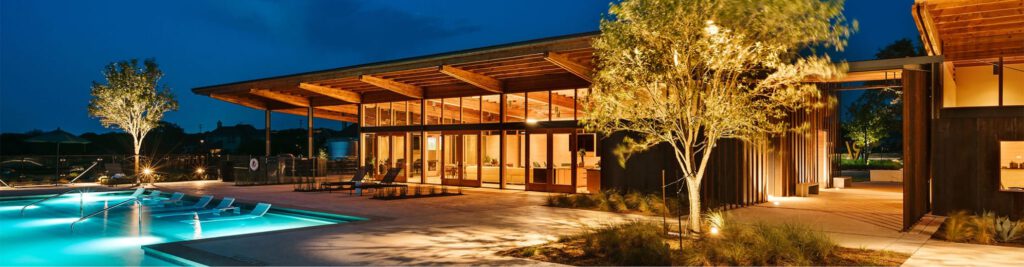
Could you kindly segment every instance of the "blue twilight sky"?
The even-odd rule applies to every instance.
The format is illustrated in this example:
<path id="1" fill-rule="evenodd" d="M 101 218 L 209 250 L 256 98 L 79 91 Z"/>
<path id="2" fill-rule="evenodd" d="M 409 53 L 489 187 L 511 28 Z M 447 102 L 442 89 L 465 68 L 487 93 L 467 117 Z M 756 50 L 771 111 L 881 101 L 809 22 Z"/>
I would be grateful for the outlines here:
<path id="1" fill-rule="evenodd" d="M 75 134 L 108 131 L 86 113 L 90 82 L 102 80 L 101 69 L 109 62 L 133 58 L 156 58 L 165 73 L 164 83 L 172 88 L 180 105 L 179 110 L 166 115 L 165 120 L 181 125 L 186 131 L 211 130 L 219 119 L 226 125 L 246 123 L 262 128 L 263 112 L 191 94 L 190 90 L 195 87 L 414 56 L 597 30 L 600 18 L 607 9 L 609 0 L 554 0 L 481 1 L 477 0 L 284 1 L 242 0 L 210 1 L 93 1 L 1 0 L 0 5 L 0 132 L 23 132 L 35 129 L 50 130 L 60 127 Z M 849 50 L 838 57 L 850 60 L 872 59 L 876 50 L 898 38 L 918 39 L 910 11 L 912 0 L 847 0 L 846 17 L 860 21 L 860 31 L 851 38 Z M 303 117 L 275 113 L 274 128 L 303 127 Z M 340 123 L 317 120 L 317 126 L 340 127 Z"/>

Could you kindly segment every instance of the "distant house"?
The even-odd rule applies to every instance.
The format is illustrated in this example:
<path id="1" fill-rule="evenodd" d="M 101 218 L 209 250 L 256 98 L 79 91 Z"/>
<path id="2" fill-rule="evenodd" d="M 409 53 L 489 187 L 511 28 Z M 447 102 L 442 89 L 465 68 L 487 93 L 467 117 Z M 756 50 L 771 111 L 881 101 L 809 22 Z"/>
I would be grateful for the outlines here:
<path id="1" fill-rule="evenodd" d="M 203 139 L 204 147 L 214 151 L 218 151 L 225 154 L 236 154 L 241 152 L 243 145 L 250 143 L 262 143 L 265 139 L 261 131 L 250 125 L 244 124 L 238 124 L 234 126 L 223 126 L 219 120 L 215 129 L 205 134 Z"/>

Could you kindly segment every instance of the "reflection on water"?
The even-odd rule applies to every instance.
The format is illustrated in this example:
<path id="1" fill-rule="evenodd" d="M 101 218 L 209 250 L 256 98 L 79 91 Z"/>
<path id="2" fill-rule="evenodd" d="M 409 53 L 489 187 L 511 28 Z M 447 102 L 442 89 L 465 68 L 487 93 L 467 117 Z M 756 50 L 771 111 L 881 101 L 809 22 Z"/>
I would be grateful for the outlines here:
<path id="1" fill-rule="evenodd" d="M 197 222 L 201 217 L 214 215 L 189 215 L 156 219 L 149 216 L 149 208 L 135 204 L 118 207 L 76 224 L 73 233 L 69 225 L 79 219 L 80 205 L 87 215 L 128 199 L 128 194 L 87 193 L 82 195 L 72 194 L 45 201 L 38 205 L 27 208 L 23 216 L 18 216 L 22 207 L 42 198 L 0 201 L 0 230 L 0 266 L 25 265 L 171 265 L 166 262 L 146 257 L 141 247 L 145 245 L 295 228 L 340 223 L 335 220 L 309 218 L 271 213 L 259 218 L 229 221 L 203 225 Z"/>

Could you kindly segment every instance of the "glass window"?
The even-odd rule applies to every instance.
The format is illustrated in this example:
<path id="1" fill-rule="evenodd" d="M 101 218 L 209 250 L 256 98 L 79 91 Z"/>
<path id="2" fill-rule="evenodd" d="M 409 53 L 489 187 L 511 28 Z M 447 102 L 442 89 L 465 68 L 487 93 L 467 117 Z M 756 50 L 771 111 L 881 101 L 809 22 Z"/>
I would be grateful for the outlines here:
<path id="1" fill-rule="evenodd" d="M 587 108 L 585 107 L 586 99 L 589 96 L 590 90 L 589 88 L 585 88 L 581 89 L 577 89 L 575 98 L 576 102 L 576 120 L 582 119 L 585 117 Z"/>
<path id="2" fill-rule="evenodd" d="M 1024 141 L 1000 141 L 1000 190 L 1005 191 L 1020 192 L 1024 192 Z"/>
<path id="3" fill-rule="evenodd" d="M 459 98 L 444 98 L 443 118 L 444 118 L 443 124 L 453 124 L 458 123 L 461 119 L 461 107 Z"/>
<path id="4" fill-rule="evenodd" d="M 954 73 L 945 73 L 944 91 L 943 95 L 945 107 L 966 107 L 989 106 L 999 106 L 998 73 L 993 69 L 994 63 L 988 62 L 993 63 L 977 66 L 966 66 L 954 67 Z"/>
<path id="5" fill-rule="evenodd" d="M 481 102 L 479 96 L 473 96 L 469 97 L 462 97 L 462 124 L 475 124 L 480 123 L 480 106 Z"/>
<path id="6" fill-rule="evenodd" d="M 482 157 L 481 184 L 482 187 L 495 188 L 500 188 L 500 131 L 486 131 L 482 137 L 481 148 Z"/>
<path id="7" fill-rule="evenodd" d="M 419 132 L 412 132 L 410 139 L 410 154 L 411 162 L 409 171 L 408 182 L 411 183 L 421 183 L 422 181 L 423 162 L 422 157 L 423 135 Z"/>
<path id="8" fill-rule="evenodd" d="M 524 93 L 514 93 L 512 94 L 506 94 L 505 107 L 505 122 L 523 122 L 525 119 L 525 101 L 526 101 Z"/>
<path id="9" fill-rule="evenodd" d="M 363 127 L 372 126 L 377 126 L 378 112 L 377 114 L 378 109 L 376 108 L 377 104 L 364 104 L 363 107 L 364 108 L 363 113 Z"/>
<path id="10" fill-rule="evenodd" d="M 552 161 L 551 167 L 553 171 L 554 184 L 563 185 L 572 185 L 572 163 L 573 157 L 578 153 L 573 151 L 574 149 L 570 141 L 572 134 L 570 133 L 554 133 L 551 135 L 552 141 L 552 145 L 551 149 Z"/>
<path id="11" fill-rule="evenodd" d="M 496 123 L 500 122 L 500 95 L 489 95 L 487 96 L 481 96 L 481 103 L 482 107 L 481 122 L 484 123 Z"/>
<path id="12" fill-rule="evenodd" d="M 379 117 L 378 126 L 389 126 L 393 124 L 392 111 L 391 107 L 391 103 L 378 103 L 377 106 L 379 110 Z"/>
<path id="13" fill-rule="evenodd" d="M 526 143 L 524 131 L 505 131 L 505 160 L 503 164 L 505 165 L 505 175 L 504 179 L 506 188 L 525 190 L 526 165 L 525 150 Z"/>
<path id="14" fill-rule="evenodd" d="M 552 91 L 551 95 L 552 109 L 552 120 L 571 120 L 575 119 L 574 113 L 576 102 L 575 98 L 576 90 L 572 89 L 567 90 L 560 90 Z"/>
<path id="15" fill-rule="evenodd" d="M 528 107 L 527 112 L 528 118 L 527 122 L 534 121 L 548 121 L 550 117 L 550 104 L 549 93 L 547 90 L 542 92 L 531 92 L 527 93 L 528 97 Z"/>
<path id="16" fill-rule="evenodd" d="M 375 166 L 376 158 L 375 156 L 376 152 L 376 138 L 374 134 L 364 134 L 362 139 L 363 145 L 361 148 L 363 155 L 363 161 L 364 159 L 363 167 L 366 172 L 370 175 L 374 175 L 376 170 Z"/>
<path id="17" fill-rule="evenodd" d="M 442 112 L 441 105 L 442 107 L 441 101 L 436 99 L 426 100 L 426 106 L 424 111 L 427 116 L 426 125 L 434 125 L 441 124 L 441 120 L 440 120 Z"/>
<path id="18" fill-rule="evenodd" d="M 530 179 L 531 183 L 543 184 L 548 183 L 548 179 L 550 170 L 550 165 L 547 159 L 548 153 L 547 144 L 548 146 L 548 140 L 547 133 L 540 132 L 542 133 L 530 133 L 528 142 L 529 144 L 529 155 L 528 159 L 530 163 L 528 166 Z"/>
<path id="19" fill-rule="evenodd" d="M 407 101 L 408 108 L 409 118 L 409 125 L 420 125 L 422 118 L 422 108 L 418 99 L 413 101 Z"/>
<path id="20" fill-rule="evenodd" d="M 394 123 L 393 125 L 397 126 L 401 126 L 408 125 L 408 111 L 407 102 L 396 102 L 392 104 L 392 108 L 394 115 Z"/>

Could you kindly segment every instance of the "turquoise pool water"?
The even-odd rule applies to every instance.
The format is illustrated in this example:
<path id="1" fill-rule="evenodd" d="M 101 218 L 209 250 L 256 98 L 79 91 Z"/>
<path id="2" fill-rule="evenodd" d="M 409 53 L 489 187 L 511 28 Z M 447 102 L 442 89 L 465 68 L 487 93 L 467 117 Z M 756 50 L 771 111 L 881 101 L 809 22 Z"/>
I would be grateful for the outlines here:
<path id="1" fill-rule="evenodd" d="M 45 201 L 37 206 L 31 206 L 20 216 L 21 207 L 47 196 L 0 200 L 0 266 L 20 265 L 174 265 L 168 262 L 145 254 L 141 246 L 179 241 L 342 223 L 360 218 L 326 214 L 316 215 L 312 213 L 304 214 L 296 211 L 272 210 L 263 217 L 235 220 L 201 222 L 208 219 L 230 216 L 235 214 L 201 215 L 200 223 L 196 223 L 194 216 L 184 216 L 156 218 L 150 216 L 154 208 L 148 205 L 131 204 L 115 208 L 78 223 L 71 229 L 70 224 L 79 219 L 79 207 L 84 206 L 84 214 L 89 214 L 129 199 L 129 192 L 70 194 Z M 252 207 L 243 207 L 241 213 L 246 215 Z M 219 197 L 208 206 L 213 207 L 220 201 Z M 140 210 L 142 223 L 140 228 L 139 220 Z M 192 205 L 187 200 L 183 205 Z"/>

